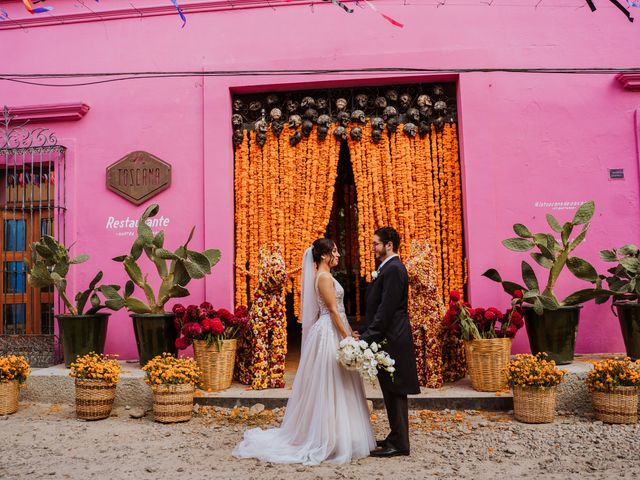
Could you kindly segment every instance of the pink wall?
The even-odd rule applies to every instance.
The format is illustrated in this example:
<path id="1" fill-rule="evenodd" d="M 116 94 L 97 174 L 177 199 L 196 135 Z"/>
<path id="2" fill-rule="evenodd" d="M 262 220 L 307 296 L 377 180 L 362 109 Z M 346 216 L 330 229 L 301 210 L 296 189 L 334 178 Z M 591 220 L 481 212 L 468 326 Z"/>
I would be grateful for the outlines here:
<path id="1" fill-rule="evenodd" d="M 403 30 L 392 26 L 366 8 L 349 15 L 329 4 L 276 6 L 232 11 L 225 1 L 182 1 L 189 20 L 183 30 L 176 14 L 145 8 L 166 5 L 162 0 L 134 2 L 145 16 L 95 22 L 70 3 L 50 1 L 55 15 L 67 15 L 67 25 L 36 25 L 17 1 L 0 3 L 22 26 L 0 21 L 0 71 L 9 73 L 147 71 L 394 67 L 451 68 L 634 67 L 640 55 L 637 26 L 603 2 L 596 13 L 574 8 L 532 8 L 538 1 L 495 2 L 496 7 L 458 5 L 452 0 L 439 9 L 427 2 L 404 6 L 399 2 L 374 1 L 381 10 L 405 24 Z M 551 209 L 538 207 L 535 202 L 569 202 L 596 199 L 597 210 L 588 239 L 576 253 L 604 269 L 596 254 L 601 249 L 638 241 L 638 173 L 633 116 L 640 103 L 640 94 L 623 90 L 611 74 L 598 75 L 489 73 L 462 73 L 457 77 L 465 191 L 465 219 L 470 272 L 470 295 L 474 304 L 505 306 L 508 300 L 497 285 L 479 275 L 487 268 L 495 267 L 506 277 L 519 280 L 520 255 L 504 250 L 499 241 L 510 236 L 512 223 L 523 222 L 533 229 L 545 228 L 544 214 Z M 68 88 L 40 87 L 0 81 L 0 104 L 13 106 L 83 101 L 92 107 L 81 121 L 49 124 L 69 150 L 69 237 L 78 240 L 77 249 L 93 256 L 76 274 L 76 284 L 84 284 L 99 267 L 111 282 L 124 282 L 124 272 L 109 258 L 126 252 L 132 240 L 105 228 L 108 217 L 136 217 L 144 210 L 121 199 L 105 189 L 105 168 L 132 150 L 147 150 L 173 165 L 172 187 L 152 200 L 161 204 L 161 214 L 169 217 L 168 245 L 178 245 L 193 224 L 198 226 L 195 247 L 221 248 L 222 260 L 208 280 L 192 284 L 193 301 L 206 298 L 217 306 L 232 306 L 233 197 L 230 92 L 243 89 L 304 88 L 309 86 L 426 81 L 436 77 L 392 74 L 244 77 L 205 77 L 145 79 Z M 578 337 L 578 352 L 621 351 L 623 346 L 616 320 L 606 306 L 588 305 L 584 310 Z M 128 359 L 136 356 L 132 330 L 125 312 L 113 314 L 107 347 Z M 129 1 L 114 0 L 90 5 L 105 18 L 119 8 L 130 9 Z M 565 271 L 560 295 L 582 286 Z M 625 180 L 609 181 L 607 168 L 625 168 Z M 516 340 L 515 350 L 528 349 L 524 331 Z M 561 220 L 569 219 L 574 210 L 551 211 Z M 221 11 L 194 13 L 197 6 Z M 556 5 L 579 4 L 579 0 L 558 1 Z M 236 2 L 266 6 L 267 2 L 252 1 Z"/>

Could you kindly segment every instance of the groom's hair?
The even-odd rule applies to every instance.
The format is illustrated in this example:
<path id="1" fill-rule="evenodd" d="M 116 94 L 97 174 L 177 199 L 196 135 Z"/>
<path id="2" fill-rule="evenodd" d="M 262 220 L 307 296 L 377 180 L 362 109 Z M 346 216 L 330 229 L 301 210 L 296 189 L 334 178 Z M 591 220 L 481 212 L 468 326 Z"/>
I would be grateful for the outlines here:
<path id="1" fill-rule="evenodd" d="M 378 236 L 381 242 L 385 245 L 389 242 L 392 242 L 393 248 L 394 253 L 397 253 L 399 247 L 400 241 L 400 237 L 398 233 L 394 228 L 390 227 L 383 227 L 376 230 L 374 234 Z"/>

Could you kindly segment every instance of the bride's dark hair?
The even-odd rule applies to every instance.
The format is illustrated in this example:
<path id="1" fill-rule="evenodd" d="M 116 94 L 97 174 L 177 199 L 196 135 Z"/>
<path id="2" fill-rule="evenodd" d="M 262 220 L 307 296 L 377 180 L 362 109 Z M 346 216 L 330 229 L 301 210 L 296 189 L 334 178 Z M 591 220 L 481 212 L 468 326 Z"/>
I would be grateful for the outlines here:
<path id="1" fill-rule="evenodd" d="M 326 238 L 321 238 L 323 239 L 318 239 L 313 242 L 312 254 L 314 263 L 318 266 L 322 260 L 322 256 L 326 254 L 331 254 L 335 245 L 334 241 Z"/>

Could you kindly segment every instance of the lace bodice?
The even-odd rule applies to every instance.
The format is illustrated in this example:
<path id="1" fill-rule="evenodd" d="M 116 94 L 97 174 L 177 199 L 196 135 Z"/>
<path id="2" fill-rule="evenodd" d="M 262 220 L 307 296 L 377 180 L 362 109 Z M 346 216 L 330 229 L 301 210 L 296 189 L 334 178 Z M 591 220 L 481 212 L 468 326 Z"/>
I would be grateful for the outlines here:
<path id="1" fill-rule="evenodd" d="M 346 313 L 345 312 L 344 303 L 344 289 L 336 279 L 332 276 L 325 272 L 321 272 L 316 277 L 316 292 L 318 300 L 319 308 L 319 314 L 320 316 L 329 314 L 329 311 L 318 290 L 318 283 L 320 275 L 330 275 L 334 283 L 336 292 L 336 299 L 338 311 L 342 314 Z"/>

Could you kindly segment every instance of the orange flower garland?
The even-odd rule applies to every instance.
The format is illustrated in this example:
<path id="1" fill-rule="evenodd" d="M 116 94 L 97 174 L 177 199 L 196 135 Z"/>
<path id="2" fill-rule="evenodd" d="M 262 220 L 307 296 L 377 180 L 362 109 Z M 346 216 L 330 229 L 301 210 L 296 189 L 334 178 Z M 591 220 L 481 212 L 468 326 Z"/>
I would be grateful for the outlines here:
<path id="1" fill-rule="evenodd" d="M 378 144 L 371 142 L 372 125 L 358 125 L 363 133 L 361 141 L 347 137 L 356 186 L 352 201 L 358 204 L 357 247 L 359 253 L 358 270 L 361 277 L 368 278 L 376 264 L 369 244 L 373 233 L 378 226 L 393 225 L 402 235 L 402 255 L 406 254 L 412 239 L 431 241 L 437 275 L 436 281 L 441 295 L 447 290 L 463 290 L 465 279 L 465 264 L 463 246 L 461 184 L 456 125 L 451 123 L 438 133 L 434 128 L 424 137 L 409 137 L 402 130 L 402 124 L 395 133 L 384 132 Z M 265 146 L 256 144 L 255 134 L 248 132 L 246 140 L 236 147 L 235 195 L 236 245 L 235 298 L 238 303 L 246 303 L 247 291 L 254 291 L 257 285 L 258 251 L 260 246 L 270 242 L 282 242 L 282 252 L 288 271 L 287 291 L 293 291 L 295 312 L 299 312 L 299 264 L 304 250 L 315 238 L 322 236 L 330 215 L 341 142 L 330 133 L 325 140 L 318 140 L 316 126 L 309 137 L 303 137 L 297 145 L 291 146 L 289 138 L 295 131 L 286 125 L 278 138 L 268 130 Z"/>

